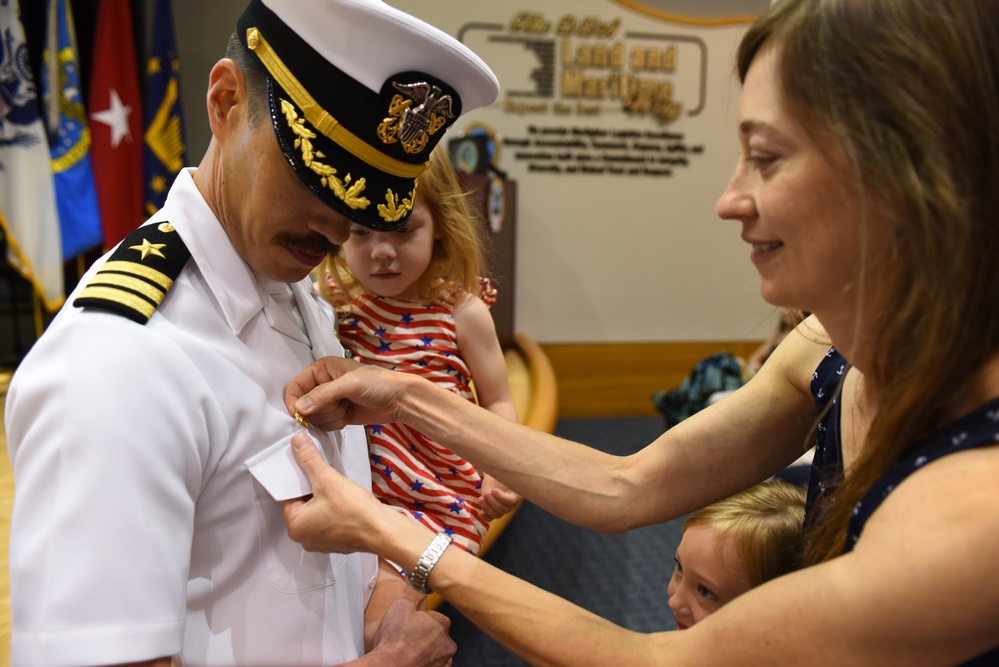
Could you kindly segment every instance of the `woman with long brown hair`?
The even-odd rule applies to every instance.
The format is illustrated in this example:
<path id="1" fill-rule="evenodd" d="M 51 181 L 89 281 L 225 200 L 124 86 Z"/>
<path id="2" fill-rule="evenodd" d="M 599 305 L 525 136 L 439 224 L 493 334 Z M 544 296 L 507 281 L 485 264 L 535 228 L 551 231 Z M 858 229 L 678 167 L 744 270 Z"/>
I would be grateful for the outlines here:
<path id="1" fill-rule="evenodd" d="M 738 71 L 743 84 L 738 129 L 743 154 L 717 209 L 722 218 L 739 222 L 766 301 L 814 313 L 787 337 L 755 377 L 735 393 L 681 423 L 634 456 L 614 457 L 488 416 L 425 386 L 333 360 L 312 365 L 289 386 L 288 404 L 327 428 L 389 416 L 431 434 L 542 508 L 581 525 L 611 533 L 675 518 L 759 482 L 794 460 L 806 445 L 817 444 L 805 529 L 807 567 L 754 588 L 683 633 L 634 634 L 446 546 L 445 539 L 393 518 L 355 487 L 325 467 L 304 438 L 295 452 L 313 481 L 315 496 L 286 506 L 290 534 L 312 550 L 372 550 L 414 567 L 415 583 L 431 587 L 486 631 L 532 663 L 550 665 L 741 664 L 920 665 L 982 665 L 999 663 L 999 446 L 999 273 L 994 268 L 999 236 L 999 0 L 782 0 L 748 31 L 738 53 Z"/>

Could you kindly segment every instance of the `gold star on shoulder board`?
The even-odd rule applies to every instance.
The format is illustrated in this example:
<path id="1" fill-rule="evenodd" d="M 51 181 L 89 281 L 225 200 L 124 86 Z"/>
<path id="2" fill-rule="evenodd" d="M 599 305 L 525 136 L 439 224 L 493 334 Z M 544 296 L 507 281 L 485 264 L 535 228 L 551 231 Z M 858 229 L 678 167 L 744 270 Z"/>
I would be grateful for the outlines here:
<path id="1" fill-rule="evenodd" d="M 145 237 L 142 244 L 138 245 L 130 246 L 129 249 L 139 251 L 141 254 L 141 260 L 145 260 L 148 255 L 152 254 L 165 259 L 165 255 L 159 250 L 167 245 L 165 244 L 156 244 L 150 243 Z"/>

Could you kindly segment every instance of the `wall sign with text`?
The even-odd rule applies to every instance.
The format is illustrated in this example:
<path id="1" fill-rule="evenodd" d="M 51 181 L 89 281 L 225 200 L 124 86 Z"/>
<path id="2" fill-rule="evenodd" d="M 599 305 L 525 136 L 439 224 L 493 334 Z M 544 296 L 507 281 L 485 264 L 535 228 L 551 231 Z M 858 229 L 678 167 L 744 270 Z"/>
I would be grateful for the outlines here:
<path id="1" fill-rule="evenodd" d="M 707 102 L 709 44 L 690 30 L 650 30 L 644 21 L 639 29 L 630 29 L 624 16 L 567 13 L 553 16 L 537 10 L 514 11 L 506 23 L 471 21 L 461 26 L 456 36 L 484 56 L 497 73 L 504 87 L 495 108 L 503 115 L 506 130 L 498 141 L 508 159 L 521 165 L 527 173 L 585 175 L 672 176 L 676 169 L 687 168 L 705 149 L 704 142 L 687 140 L 684 120 L 700 116 Z"/>

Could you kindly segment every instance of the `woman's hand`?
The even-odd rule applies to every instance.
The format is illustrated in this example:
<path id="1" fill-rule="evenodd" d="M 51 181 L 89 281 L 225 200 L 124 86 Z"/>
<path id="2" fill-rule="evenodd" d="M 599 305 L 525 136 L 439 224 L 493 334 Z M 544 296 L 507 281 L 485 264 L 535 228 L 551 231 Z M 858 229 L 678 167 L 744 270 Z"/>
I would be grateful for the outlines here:
<path id="1" fill-rule="evenodd" d="M 286 390 L 285 401 L 290 414 L 298 413 L 308 419 L 310 423 L 326 431 L 338 430 L 349 424 L 367 424 L 401 422 L 400 407 L 401 401 L 414 377 L 337 357 L 325 357 L 313 363 L 292 379 Z"/>
<path id="2" fill-rule="evenodd" d="M 306 551 L 348 553 L 359 551 L 375 551 L 371 546 L 379 544 L 380 517 L 385 508 L 371 493 L 342 475 L 326 463 L 308 435 L 302 431 L 292 436 L 292 448 L 297 461 L 309 478 L 313 489 L 313 495 L 285 502 L 283 506 L 289 537 L 302 545 Z"/>

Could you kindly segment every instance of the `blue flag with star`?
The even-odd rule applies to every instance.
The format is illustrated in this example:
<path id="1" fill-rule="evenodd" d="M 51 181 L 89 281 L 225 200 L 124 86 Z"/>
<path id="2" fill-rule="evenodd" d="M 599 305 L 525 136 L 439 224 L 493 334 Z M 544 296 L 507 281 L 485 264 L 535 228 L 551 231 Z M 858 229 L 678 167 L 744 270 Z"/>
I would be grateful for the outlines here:
<path id="1" fill-rule="evenodd" d="M 147 214 L 151 215 L 163 206 L 169 188 L 186 161 L 186 148 L 183 129 L 180 90 L 180 66 L 175 41 L 170 0 L 156 0 L 154 16 L 151 56 L 147 64 L 147 87 L 144 161 L 145 171 L 145 206 Z"/>
<path id="2" fill-rule="evenodd" d="M 67 260 L 99 245 L 103 237 L 94 174 L 90 156 L 91 139 L 80 82 L 77 45 L 73 18 L 67 0 L 50 0 L 45 44 L 41 73 L 41 89 L 61 235 L 62 260 Z"/>

